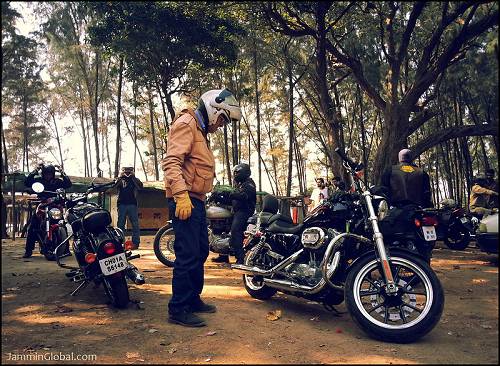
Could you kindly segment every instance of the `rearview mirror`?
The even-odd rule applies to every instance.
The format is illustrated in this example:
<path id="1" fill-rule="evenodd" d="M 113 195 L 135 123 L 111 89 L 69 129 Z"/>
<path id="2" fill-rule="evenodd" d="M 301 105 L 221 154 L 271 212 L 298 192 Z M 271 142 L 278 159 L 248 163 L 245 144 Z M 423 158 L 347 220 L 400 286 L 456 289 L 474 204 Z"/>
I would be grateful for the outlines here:
<path id="1" fill-rule="evenodd" d="M 98 166 L 98 169 L 103 172 L 107 171 L 108 169 L 109 171 L 109 166 L 106 162 L 102 161 L 101 161 Z"/>
<path id="2" fill-rule="evenodd" d="M 43 192 L 45 189 L 43 184 L 39 182 L 36 182 L 32 184 L 31 188 L 32 188 L 34 192 L 39 193 Z"/>

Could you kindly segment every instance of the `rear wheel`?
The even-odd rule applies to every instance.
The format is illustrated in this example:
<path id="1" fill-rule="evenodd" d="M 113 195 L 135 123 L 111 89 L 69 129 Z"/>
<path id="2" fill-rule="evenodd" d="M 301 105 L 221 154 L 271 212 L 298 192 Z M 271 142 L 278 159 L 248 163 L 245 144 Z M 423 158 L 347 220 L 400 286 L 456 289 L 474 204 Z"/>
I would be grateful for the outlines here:
<path id="1" fill-rule="evenodd" d="M 117 308 L 126 308 L 130 301 L 129 296 L 129 292 L 127 283 L 125 278 L 122 274 L 122 276 L 117 278 L 107 277 L 103 280 L 106 293 L 110 299 L 113 305 Z"/>
<path id="2" fill-rule="evenodd" d="M 272 297 L 277 291 L 277 290 L 268 286 L 264 284 L 264 278 L 261 276 L 256 276 L 245 274 L 243 276 L 243 280 L 245 288 L 250 295 L 254 298 L 262 300 L 266 300 Z M 256 247 L 247 253 L 244 261 L 245 265 L 250 266 L 258 265 L 260 268 L 258 258 L 260 258 L 260 253 L 257 254 Z"/>
<path id="3" fill-rule="evenodd" d="M 470 240 L 470 234 L 469 230 L 462 226 L 457 227 L 452 225 L 448 231 L 447 236 L 444 240 L 445 244 L 451 249 L 456 250 L 463 250 L 469 246 Z"/>

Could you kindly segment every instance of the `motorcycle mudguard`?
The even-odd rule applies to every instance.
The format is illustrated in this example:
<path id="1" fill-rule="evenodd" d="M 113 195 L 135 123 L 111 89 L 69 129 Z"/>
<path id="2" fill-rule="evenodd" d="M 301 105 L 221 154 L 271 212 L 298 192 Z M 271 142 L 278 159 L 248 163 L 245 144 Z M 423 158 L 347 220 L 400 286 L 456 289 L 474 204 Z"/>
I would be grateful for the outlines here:
<path id="1" fill-rule="evenodd" d="M 390 260 L 391 255 L 392 256 L 397 256 L 399 252 L 400 253 L 408 254 L 412 256 L 417 257 L 421 260 L 425 262 L 426 262 L 426 259 L 422 256 L 412 251 L 408 250 L 404 248 L 386 248 L 387 254 Z M 372 257 L 376 257 L 378 260 L 378 255 L 375 250 L 370 250 L 357 258 L 350 264 L 347 266 L 345 274 L 346 278 L 350 270 L 356 262 L 362 259 L 363 258 L 371 256 Z"/>

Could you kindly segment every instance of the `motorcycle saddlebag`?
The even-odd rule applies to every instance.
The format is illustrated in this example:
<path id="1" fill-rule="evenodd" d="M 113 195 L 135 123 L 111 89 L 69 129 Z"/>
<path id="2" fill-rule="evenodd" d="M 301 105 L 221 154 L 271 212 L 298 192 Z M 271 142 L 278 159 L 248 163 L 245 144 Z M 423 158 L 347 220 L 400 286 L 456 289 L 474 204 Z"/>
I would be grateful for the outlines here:
<path id="1" fill-rule="evenodd" d="M 82 221 L 82 225 L 85 230 L 92 233 L 97 233 L 101 231 L 109 225 L 111 224 L 112 220 L 110 214 L 107 210 L 102 209 L 98 209 L 88 213 L 83 217 Z"/>

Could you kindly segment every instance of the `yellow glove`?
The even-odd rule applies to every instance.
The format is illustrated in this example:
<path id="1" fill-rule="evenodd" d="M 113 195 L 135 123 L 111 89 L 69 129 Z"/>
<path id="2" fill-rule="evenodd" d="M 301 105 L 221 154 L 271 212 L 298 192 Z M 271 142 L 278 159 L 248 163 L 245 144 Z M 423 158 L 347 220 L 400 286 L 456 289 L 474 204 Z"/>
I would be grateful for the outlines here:
<path id="1" fill-rule="evenodd" d="M 179 195 L 174 197 L 174 201 L 176 202 L 176 207 L 175 216 L 179 218 L 180 220 L 184 220 L 188 219 L 191 215 L 192 210 L 193 206 L 187 191 L 185 191 L 180 194 Z"/>

